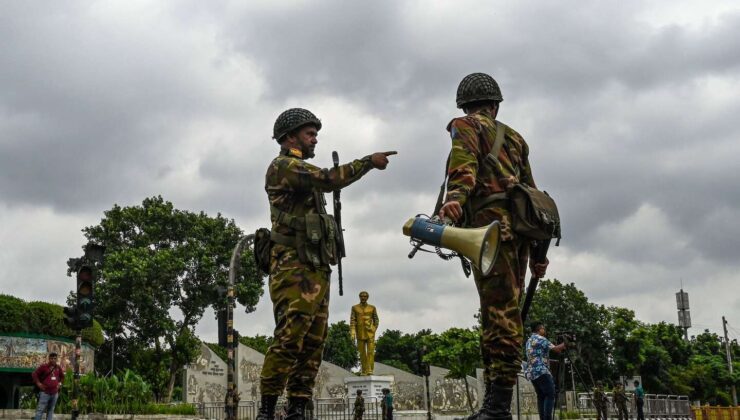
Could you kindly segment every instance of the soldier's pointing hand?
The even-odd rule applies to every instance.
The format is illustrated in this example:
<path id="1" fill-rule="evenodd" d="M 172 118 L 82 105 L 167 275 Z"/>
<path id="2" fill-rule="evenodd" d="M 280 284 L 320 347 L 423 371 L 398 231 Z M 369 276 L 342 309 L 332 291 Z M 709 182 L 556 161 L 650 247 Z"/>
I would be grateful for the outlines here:
<path id="1" fill-rule="evenodd" d="M 388 151 L 386 152 L 379 152 L 371 154 L 371 160 L 373 167 L 377 169 L 384 170 L 389 163 L 388 156 L 397 154 L 397 151 Z"/>

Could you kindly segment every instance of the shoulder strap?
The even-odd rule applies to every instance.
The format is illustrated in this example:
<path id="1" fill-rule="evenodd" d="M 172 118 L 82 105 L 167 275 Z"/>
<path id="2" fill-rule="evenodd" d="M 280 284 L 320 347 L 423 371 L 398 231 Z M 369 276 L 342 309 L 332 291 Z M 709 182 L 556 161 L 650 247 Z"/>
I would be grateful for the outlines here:
<path id="1" fill-rule="evenodd" d="M 505 140 L 506 125 L 496 119 L 496 137 L 491 150 L 486 157 L 486 160 L 491 160 L 495 167 L 499 166 L 498 155 L 500 150 Z M 437 215 L 442 206 L 444 198 L 451 154 L 451 151 L 447 159 L 444 170 L 444 177 L 442 182 L 433 214 L 431 216 Z M 504 198 L 506 197 L 496 197 L 496 199 Z"/>
<path id="2" fill-rule="evenodd" d="M 498 156 L 502 146 L 504 145 L 505 137 L 506 125 L 501 122 L 497 120 L 496 123 L 496 137 L 491 150 L 486 158 L 492 160 L 498 165 Z"/>

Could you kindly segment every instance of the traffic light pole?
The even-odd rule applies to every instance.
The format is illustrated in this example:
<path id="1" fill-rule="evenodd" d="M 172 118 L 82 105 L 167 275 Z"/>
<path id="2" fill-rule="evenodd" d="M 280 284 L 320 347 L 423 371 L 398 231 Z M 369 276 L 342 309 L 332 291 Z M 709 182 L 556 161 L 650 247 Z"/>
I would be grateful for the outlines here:
<path id="1" fill-rule="evenodd" d="M 72 404 L 71 420 L 77 420 L 79 413 L 79 408 L 78 404 L 79 394 L 80 370 L 81 344 L 82 339 L 81 336 L 81 331 L 78 327 L 76 331 L 75 347 L 73 368 L 74 368 L 73 384 L 71 406 Z"/>
<path id="2" fill-rule="evenodd" d="M 78 418 L 80 412 L 79 407 L 79 394 L 81 347 L 82 342 L 81 329 L 93 326 L 94 295 L 93 291 L 98 269 L 95 264 L 102 264 L 105 250 L 105 246 L 89 243 L 84 246 L 84 256 L 80 258 L 70 258 L 67 262 L 68 269 L 67 274 L 75 273 L 77 283 L 74 306 L 64 307 L 64 324 L 76 332 L 73 368 L 73 383 L 71 405 L 72 410 L 71 417 L 74 420 Z"/>
<path id="3" fill-rule="evenodd" d="M 235 338 L 233 320 L 233 310 L 235 306 L 235 283 L 243 252 L 247 248 L 251 246 L 254 240 L 254 235 L 250 234 L 241 238 L 234 249 L 231 258 L 229 272 L 229 281 L 227 291 L 226 320 L 227 337 L 227 390 L 225 398 L 225 408 L 226 420 L 237 420 L 238 403 L 240 399 L 236 384 L 236 365 L 235 352 L 238 345 Z"/>

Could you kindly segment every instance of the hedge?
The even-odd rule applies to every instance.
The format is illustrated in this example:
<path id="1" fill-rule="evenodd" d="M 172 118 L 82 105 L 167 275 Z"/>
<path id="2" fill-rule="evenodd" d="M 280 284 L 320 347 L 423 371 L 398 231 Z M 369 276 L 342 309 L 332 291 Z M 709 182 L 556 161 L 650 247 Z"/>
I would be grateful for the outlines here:
<path id="1" fill-rule="evenodd" d="M 75 339 L 75 332 L 67 327 L 63 322 L 64 316 L 63 307 L 52 303 L 36 301 L 28 303 L 16 297 L 3 294 L 0 294 L 0 333 L 19 333 L 43 335 Z M 98 322 L 94 321 L 92 327 L 82 330 L 82 339 L 97 348 L 104 342 L 102 328 Z"/>

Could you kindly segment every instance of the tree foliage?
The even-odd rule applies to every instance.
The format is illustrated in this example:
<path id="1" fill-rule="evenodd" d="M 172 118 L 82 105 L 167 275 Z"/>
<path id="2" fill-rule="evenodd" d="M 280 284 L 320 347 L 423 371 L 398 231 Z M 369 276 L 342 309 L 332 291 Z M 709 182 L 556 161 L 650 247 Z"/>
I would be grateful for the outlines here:
<path id="1" fill-rule="evenodd" d="M 241 343 L 263 354 L 266 354 L 273 341 L 273 336 L 258 335 L 253 336 L 248 336 L 240 337 L 239 340 Z"/>
<path id="2" fill-rule="evenodd" d="M 65 325 L 63 321 L 64 317 L 63 309 L 61 305 L 45 302 L 36 301 L 27 303 L 23 300 L 9 295 L 0 294 L 0 333 L 23 333 L 43 335 L 75 339 L 76 333 Z M 93 326 L 82 331 L 82 339 L 96 348 L 104 342 L 101 325 L 95 320 Z"/>
<path id="3" fill-rule="evenodd" d="M 345 369 L 350 370 L 358 364 L 359 360 L 358 350 L 351 337 L 349 325 L 344 320 L 340 322 L 330 325 L 327 338 L 325 344 L 323 359 Z"/>
<path id="4" fill-rule="evenodd" d="M 475 368 L 482 366 L 480 351 L 480 331 L 471 329 L 451 328 L 438 335 L 428 335 L 423 340 L 428 350 L 424 358 L 429 363 L 449 369 L 448 377 L 464 380 L 469 408 L 473 411 L 467 376 L 475 376 Z"/>
<path id="5" fill-rule="evenodd" d="M 385 330 L 378 338 L 376 342 L 376 353 L 375 360 L 382 363 L 419 375 L 421 372 L 418 362 L 418 352 L 424 344 L 423 338 L 431 334 L 431 330 L 426 329 L 413 334 L 407 334 L 397 330 Z"/>
<path id="6" fill-rule="evenodd" d="M 558 342 L 557 331 L 568 331 L 576 334 L 579 342 L 568 352 L 574 358 L 576 367 L 582 374 L 584 382 L 579 388 L 583 390 L 592 385 L 591 381 L 600 380 L 614 384 L 620 376 L 641 375 L 646 392 L 658 394 L 680 394 L 711 404 L 727 404 L 730 400 L 728 391 L 733 383 L 740 387 L 740 375 L 736 372 L 733 377 L 729 373 L 720 337 L 713 333 L 705 332 L 686 341 L 681 327 L 663 322 L 652 324 L 640 322 L 632 310 L 616 307 L 605 307 L 588 301 L 584 293 L 576 288 L 574 284 L 563 284 L 556 280 L 541 282 L 532 308 L 533 320 L 542 321 L 547 327 L 551 340 Z M 735 357 L 740 356 L 740 350 L 734 341 L 733 350 Z M 734 369 L 740 366 L 736 362 Z"/>
<path id="7" fill-rule="evenodd" d="M 598 378 L 611 377 L 608 353 L 608 338 L 606 332 L 606 326 L 608 322 L 608 312 L 604 306 L 594 304 L 590 302 L 582 291 L 576 288 L 573 283 L 567 284 L 562 283 L 557 280 L 541 281 L 533 302 L 529 318 L 531 324 L 524 327 L 526 332 L 530 331 L 530 325 L 538 322 L 544 323 L 551 339 L 557 341 L 559 334 L 566 332 L 575 335 L 578 341 L 578 346 L 571 349 L 570 354 L 581 373 L 588 382 L 593 382 Z"/>
<path id="8" fill-rule="evenodd" d="M 157 365 L 167 358 L 169 379 L 166 387 L 165 400 L 171 396 L 178 373 L 185 364 L 190 363 L 197 353 L 199 342 L 194 335 L 194 328 L 210 305 L 219 308 L 225 306 L 225 299 L 218 291 L 227 285 L 229 266 L 232 250 L 243 233 L 234 222 L 219 215 L 211 217 L 202 212 L 196 213 L 176 209 L 160 197 L 152 197 L 144 200 L 140 206 L 122 207 L 116 205 L 104 213 L 104 217 L 98 225 L 86 227 L 83 231 L 89 241 L 106 246 L 105 259 L 101 267 L 101 275 L 96 285 L 96 317 L 100 320 L 107 335 L 134 338 L 142 348 L 152 349 Z M 243 255 L 236 293 L 237 302 L 246 306 L 248 311 L 253 310 L 262 292 L 263 281 L 255 267 L 249 252 Z"/>

